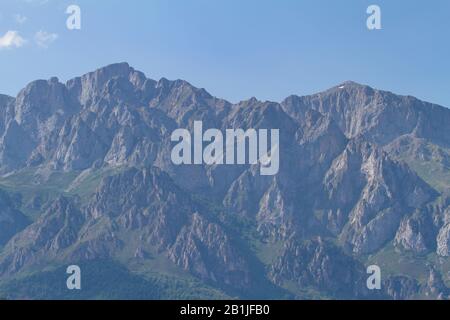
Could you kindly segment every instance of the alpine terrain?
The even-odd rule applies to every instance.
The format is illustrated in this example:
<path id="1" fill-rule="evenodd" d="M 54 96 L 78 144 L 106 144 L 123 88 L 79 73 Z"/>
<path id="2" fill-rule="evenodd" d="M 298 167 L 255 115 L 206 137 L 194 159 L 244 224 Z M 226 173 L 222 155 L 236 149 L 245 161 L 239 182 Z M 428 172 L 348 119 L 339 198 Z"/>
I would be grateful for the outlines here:
<path id="1" fill-rule="evenodd" d="M 152 80 L 125 63 L 108 66 L 61 84 L 57 78 L 32 82 L 15 97 L 0 95 L 0 297 L 6 299 L 349 299 L 450 299 L 450 109 L 352 82 L 345 82 L 324 92 L 308 96 L 290 96 L 280 103 L 252 99 L 235 104 L 215 97 L 185 81 Z M 204 129 L 280 129 L 280 167 L 277 175 L 261 176 L 257 165 L 173 165 L 171 133 L 178 128 L 192 130 L 194 121 L 202 121 Z M 71 265 L 81 266 L 83 290 L 68 290 L 66 268 Z M 366 283 L 370 265 L 380 266 L 382 278 L 381 290 L 369 290 Z"/>

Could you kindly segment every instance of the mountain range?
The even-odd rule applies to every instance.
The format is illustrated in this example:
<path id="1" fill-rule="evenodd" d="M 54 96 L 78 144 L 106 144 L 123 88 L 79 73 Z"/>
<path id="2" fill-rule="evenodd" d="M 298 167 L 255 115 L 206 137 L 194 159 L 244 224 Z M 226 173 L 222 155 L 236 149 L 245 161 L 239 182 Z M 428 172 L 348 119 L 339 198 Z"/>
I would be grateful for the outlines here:
<path id="1" fill-rule="evenodd" d="M 450 299 L 450 110 L 441 106 L 348 81 L 321 93 L 307 96 L 290 96 L 280 103 L 251 99 L 234 104 L 215 97 L 183 80 L 151 80 L 124 62 L 102 68 L 64 83 L 55 78 L 33 81 L 14 98 L 0 94 L 0 296 L 9 299 L 224 299 Z M 276 176 L 261 176 L 256 165 L 174 165 L 171 161 L 171 133 L 178 128 L 192 129 L 195 121 L 202 121 L 204 128 L 280 129 L 280 170 Z M 74 264 L 81 266 L 83 290 L 67 291 L 65 267 Z M 378 265 L 383 273 L 381 290 L 369 290 L 366 285 L 368 265 Z"/>

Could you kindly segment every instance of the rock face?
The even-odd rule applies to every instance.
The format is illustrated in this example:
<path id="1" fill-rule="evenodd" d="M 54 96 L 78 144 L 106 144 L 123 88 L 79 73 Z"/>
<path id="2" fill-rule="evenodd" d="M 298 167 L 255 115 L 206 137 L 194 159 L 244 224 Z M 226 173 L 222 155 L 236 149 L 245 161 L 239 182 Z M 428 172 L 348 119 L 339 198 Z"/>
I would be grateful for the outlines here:
<path id="1" fill-rule="evenodd" d="M 441 228 L 438 235 L 437 240 L 437 247 L 438 247 L 437 251 L 439 255 L 446 257 L 450 256 L 450 224 L 447 224 Z"/>
<path id="2" fill-rule="evenodd" d="M 430 297 L 432 298 L 436 298 L 442 300 L 446 300 L 450 299 L 450 292 L 449 288 L 447 288 L 444 282 L 440 273 L 432 267 L 431 266 L 429 273 L 427 284 L 424 290 L 425 290 L 425 295 Z"/>
<path id="3" fill-rule="evenodd" d="M 300 242 L 297 240 L 292 239 L 285 244 L 280 256 L 272 267 L 271 274 L 275 282 L 286 281 L 292 281 L 297 282 L 300 287 L 304 288 L 311 287 L 326 291 L 335 296 L 342 298 L 363 298 L 368 291 L 365 287 L 364 272 L 363 266 L 347 255 L 337 247 L 319 238 L 310 241 Z"/>
<path id="4" fill-rule="evenodd" d="M 341 237 L 352 249 L 357 254 L 371 253 L 378 250 L 393 238 L 398 228 L 402 217 L 410 213 L 411 208 L 419 208 L 436 196 L 433 190 L 405 166 L 390 159 L 387 154 L 367 142 L 361 141 L 352 141 L 342 155 L 335 161 L 326 177 L 326 182 L 331 203 L 341 215 L 346 215 L 350 221 L 344 227 Z M 334 195 L 336 191 L 360 195 L 356 202 L 340 201 L 339 197 L 344 198 L 344 195 Z M 345 208 L 351 208 L 350 212 L 345 212 Z M 346 184 L 345 188 L 340 187 L 342 183 Z M 340 223 L 336 221 L 333 225 Z"/>
<path id="5" fill-rule="evenodd" d="M 2 257 L 0 263 L 1 274 L 10 274 L 15 273 L 26 266 L 34 264 L 39 264 L 45 261 L 58 260 L 62 250 L 66 248 L 77 239 L 77 235 L 80 226 L 83 220 L 83 216 L 69 200 L 61 198 L 54 202 L 50 208 L 35 222 L 14 236 L 7 244 L 2 253 Z"/>
<path id="6" fill-rule="evenodd" d="M 192 217 L 188 225 L 183 227 L 174 244 L 170 249 L 169 254 L 170 259 L 180 266 L 202 279 L 216 282 L 233 287 L 244 288 L 249 287 L 251 280 L 249 265 L 246 259 L 232 243 L 230 235 L 226 234 L 220 225 L 210 222 L 196 212 Z"/>
<path id="7" fill-rule="evenodd" d="M 396 235 L 395 241 L 395 245 L 400 248 L 407 251 L 411 251 L 417 254 L 424 254 L 434 251 L 436 246 L 435 239 L 436 229 L 433 223 L 432 218 L 426 210 L 416 212 L 411 216 L 405 217 L 402 221 Z"/>
<path id="8" fill-rule="evenodd" d="M 14 200 L 10 198 L 8 194 L 1 190 L 0 191 L 0 246 L 4 245 L 10 238 L 23 229 L 30 223 L 27 217 L 21 212 L 17 209 L 17 205 Z"/>
<path id="9" fill-rule="evenodd" d="M 417 299 L 420 292 L 420 287 L 419 283 L 415 280 L 408 277 L 402 276 L 393 276 L 395 277 L 390 277 L 385 281 L 384 285 L 387 296 L 395 300 Z"/>
<path id="10" fill-rule="evenodd" d="M 4 95 L 0 95 L 0 134 L 3 135 L 5 128 L 6 123 L 6 119 L 9 117 L 8 113 L 9 113 L 11 109 L 10 105 L 14 103 L 14 98 Z"/>
<path id="11" fill-rule="evenodd" d="M 17 234 L 7 245 L 0 260 L 0 275 L 13 274 L 31 267 L 62 259 L 66 262 L 114 258 L 126 248 L 125 256 L 144 259 L 146 250 L 158 250 L 177 265 L 204 280 L 213 282 L 217 284 L 245 288 L 250 285 L 251 279 L 247 260 L 218 222 L 212 221 L 197 211 L 201 208 L 185 192 L 175 185 L 170 177 L 159 169 L 154 167 L 146 169 L 129 169 L 118 175 L 104 179 L 87 206 L 79 211 L 76 204 L 65 198 L 58 198 L 36 222 Z"/>
<path id="12" fill-rule="evenodd" d="M 251 298 L 262 279 L 278 289 L 291 282 L 300 292 L 290 291 L 296 297 L 305 287 L 333 298 L 377 298 L 410 299 L 422 294 L 445 297 L 445 277 L 436 290 L 436 281 L 427 287 L 412 276 L 399 271 L 384 278 L 382 293 L 367 292 L 365 266 L 368 256 L 382 256 L 390 247 L 397 254 L 412 255 L 419 262 L 431 255 L 444 260 L 450 255 L 450 134 L 450 111 L 443 107 L 350 82 L 311 96 L 292 96 L 280 103 L 259 101 L 255 98 L 235 104 L 217 98 L 185 81 L 153 80 L 124 63 L 107 66 L 62 84 L 57 78 L 32 82 L 15 97 L 0 96 L 0 186 L 18 191 L 22 198 L 0 191 L 0 257 L 0 280 L 51 264 L 101 259 L 120 260 L 123 264 L 148 263 L 156 256 L 202 282 L 238 295 L 245 291 Z M 257 166 L 245 165 L 228 166 L 212 165 L 174 166 L 170 159 L 172 144 L 169 137 L 177 127 L 192 130 L 194 121 L 202 120 L 204 129 L 280 129 L 280 170 L 276 176 L 260 176 Z M 49 184 L 58 176 L 78 176 L 73 185 L 53 184 L 45 206 L 39 204 L 42 194 L 30 194 L 31 181 L 21 178 L 24 173 L 39 172 Z M 22 213 L 29 209 L 40 212 L 33 222 Z M 447 276 L 444 262 L 434 275 Z M 274 247 L 282 249 L 272 253 Z"/>

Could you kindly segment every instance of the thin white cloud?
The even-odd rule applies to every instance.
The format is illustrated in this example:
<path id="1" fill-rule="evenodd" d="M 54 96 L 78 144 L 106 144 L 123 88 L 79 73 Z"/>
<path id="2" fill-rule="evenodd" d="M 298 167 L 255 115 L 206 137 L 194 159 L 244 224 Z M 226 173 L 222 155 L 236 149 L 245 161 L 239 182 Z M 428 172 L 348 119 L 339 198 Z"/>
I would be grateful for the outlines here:
<path id="1" fill-rule="evenodd" d="M 58 39 L 58 34 L 54 33 L 49 33 L 45 31 L 40 30 L 35 34 L 34 39 L 35 41 L 40 47 L 47 48 L 49 47 L 49 45 Z"/>
<path id="2" fill-rule="evenodd" d="M 15 19 L 16 23 L 20 24 L 24 24 L 28 19 L 26 16 L 19 14 L 15 14 L 14 17 L 14 21 Z"/>
<path id="3" fill-rule="evenodd" d="M 1 38 L 0 36 L 0 49 L 6 49 L 19 48 L 25 45 L 26 41 L 25 39 L 21 37 L 18 31 L 15 31 L 11 30 L 6 32 Z"/>

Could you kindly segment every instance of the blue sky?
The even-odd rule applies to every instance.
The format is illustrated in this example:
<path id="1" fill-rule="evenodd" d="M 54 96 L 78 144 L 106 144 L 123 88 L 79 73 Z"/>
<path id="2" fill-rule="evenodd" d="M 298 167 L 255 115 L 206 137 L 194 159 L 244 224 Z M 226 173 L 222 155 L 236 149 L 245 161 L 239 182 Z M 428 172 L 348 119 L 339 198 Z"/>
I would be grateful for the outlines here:
<path id="1" fill-rule="evenodd" d="M 402 94 L 410 94 L 426 100 L 450 107 L 450 0 L 425 1 L 421 0 L 400 1 L 360 0 L 335 1 L 331 0 L 80 0 L 0 0 L 0 38 L 7 34 L 21 37 L 15 46 L 0 48 L 0 93 L 14 95 L 30 81 L 57 76 L 63 81 L 111 63 L 125 61 L 151 78 L 184 79 L 199 87 L 204 87 L 214 95 L 235 102 L 254 96 L 262 100 L 280 101 L 292 93 L 302 95 L 318 92 L 347 80 L 351 80 Z M 80 5 L 82 15 L 82 30 L 71 31 L 66 28 L 66 7 L 71 4 Z M 379 5 L 382 13 L 382 30 L 369 31 L 366 26 L 366 8 L 373 3 Z"/>

